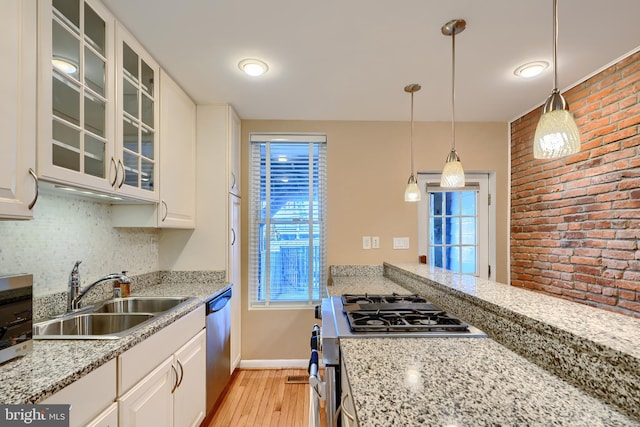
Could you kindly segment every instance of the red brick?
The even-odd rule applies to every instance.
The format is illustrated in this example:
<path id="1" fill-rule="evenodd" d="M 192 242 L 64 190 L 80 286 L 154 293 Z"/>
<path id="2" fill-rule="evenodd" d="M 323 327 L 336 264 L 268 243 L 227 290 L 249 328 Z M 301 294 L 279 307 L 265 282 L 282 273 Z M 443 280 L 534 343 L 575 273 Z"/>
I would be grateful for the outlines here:
<path id="1" fill-rule="evenodd" d="M 637 241 L 635 240 L 609 240 L 607 243 L 607 248 L 610 249 L 635 250 L 638 249 Z"/>
<path id="2" fill-rule="evenodd" d="M 606 258 L 620 260 L 629 260 L 634 259 L 634 255 L 633 251 L 613 250 L 606 249 L 601 251 L 601 257 Z"/>
<path id="3" fill-rule="evenodd" d="M 624 300 L 620 300 L 618 303 L 619 306 L 635 312 L 640 314 L 640 303 L 638 302 L 628 301 Z"/>
<path id="4" fill-rule="evenodd" d="M 636 198 L 632 200 L 628 200 L 618 201 L 613 202 L 613 209 L 640 209 L 640 199 Z"/>
<path id="5" fill-rule="evenodd" d="M 620 298 L 629 301 L 638 301 L 638 293 L 637 293 L 633 291 L 623 290 L 619 290 L 617 293 L 619 297 Z"/>
<path id="6" fill-rule="evenodd" d="M 588 294 L 588 299 L 592 301 L 599 302 L 604 304 L 613 305 L 617 302 L 617 298 L 603 295 L 591 294 L 589 296 Z"/>
<path id="7" fill-rule="evenodd" d="M 618 185 L 618 189 L 621 190 L 626 190 L 631 189 L 640 188 L 640 178 L 636 178 L 634 179 L 627 179 L 621 180 L 619 184 Z"/>

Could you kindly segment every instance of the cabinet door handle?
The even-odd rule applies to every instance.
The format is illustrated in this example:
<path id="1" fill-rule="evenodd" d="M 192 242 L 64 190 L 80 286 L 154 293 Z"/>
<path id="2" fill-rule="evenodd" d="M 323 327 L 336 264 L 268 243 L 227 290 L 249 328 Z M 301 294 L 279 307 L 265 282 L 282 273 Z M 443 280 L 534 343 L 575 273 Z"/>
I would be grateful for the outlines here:
<path id="1" fill-rule="evenodd" d="M 171 364 L 171 367 L 175 375 L 175 382 L 170 393 L 173 394 L 177 388 L 179 384 L 179 376 L 176 368 L 174 364 Z"/>
<path id="2" fill-rule="evenodd" d="M 231 189 L 235 189 L 236 187 L 236 177 L 234 173 L 232 171 L 231 174 L 232 180 Z"/>
<path id="3" fill-rule="evenodd" d="M 35 184 L 35 195 L 33 199 L 28 206 L 28 209 L 31 210 L 35 205 L 37 201 L 39 194 L 39 181 L 37 176 L 35 172 L 32 168 L 29 168 L 28 173 L 34 178 Z"/>
<path id="4" fill-rule="evenodd" d="M 348 423 L 350 424 L 355 422 L 355 416 L 349 413 L 346 408 L 345 403 L 345 401 L 349 398 L 349 394 L 347 392 L 343 397 L 342 399 L 341 406 L 343 414 L 348 418 L 350 422 Z"/>
<path id="5" fill-rule="evenodd" d="M 122 167 L 122 173 L 123 171 L 122 178 L 122 179 L 119 185 L 118 184 L 118 188 L 121 188 L 123 185 L 125 181 L 126 177 L 126 170 L 121 160 L 118 160 L 118 164 Z"/>
<path id="6" fill-rule="evenodd" d="M 161 201 L 163 208 L 164 206 L 164 214 L 161 220 L 161 222 L 164 222 L 168 215 L 168 208 L 167 203 L 163 200 Z"/>
<path id="7" fill-rule="evenodd" d="M 235 245 L 236 239 L 236 233 L 233 227 L 232 229 L 231 227 L 232 237 L 233 235 L 232 239 L 231 246 Z"/>
<path id="8" fill-rule="evenodd" d="M 180 386 L 183 380 L 184 374 L 184 370 L 183 366 L 179 360 L 177 360 L 178 365 L 180 368 L 180 378 L 177 384 L 176 388 Z"/>
<path id="9" fill-rule="evenodd" d="M 114 187 L 117 181 L 118 175 L 118 167 L 114 158 L 112 156 L 111 158 L 111 162 L 113 165 L 115 171 L 115 175 L 113 180 L 110 184 L 111 187 Z"/>

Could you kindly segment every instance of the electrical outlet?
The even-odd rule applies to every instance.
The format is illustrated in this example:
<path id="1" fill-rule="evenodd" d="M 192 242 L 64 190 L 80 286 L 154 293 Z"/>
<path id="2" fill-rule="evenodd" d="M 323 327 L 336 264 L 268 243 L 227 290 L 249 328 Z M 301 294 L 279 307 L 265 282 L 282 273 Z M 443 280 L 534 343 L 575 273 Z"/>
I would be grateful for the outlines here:
<path id="1" fill-rule="evenodd" d="M 394 237 L 393 240 L 393 249 L 409 249 L 409 237 Z"/>
<path id="2" fill-rule="evenodd" d="M 380 243 L 379 236 L 373 236 L 371 240 L 372 244 L 372 248 L 375 249 L 379 249 L 380 247 Z"/>
<path id="3" fill-rule="evenodd" d="M 363 236 L 362 239 L 362 248 L 365 249 L 371 249 L 371 237 L 369 236 Z"/>

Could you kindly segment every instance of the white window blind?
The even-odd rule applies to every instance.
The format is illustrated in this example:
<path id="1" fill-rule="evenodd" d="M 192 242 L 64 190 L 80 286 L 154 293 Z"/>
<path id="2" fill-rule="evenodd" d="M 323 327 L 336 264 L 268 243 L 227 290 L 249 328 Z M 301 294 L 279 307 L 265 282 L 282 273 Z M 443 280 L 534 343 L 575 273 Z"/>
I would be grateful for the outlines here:
<path id="1" fill-rule="evenodd" d="M 249 190 L 249 295 L 251 308 L 307 307 L 316 304 L 321 299 L 321 288 L 326 280 L 326 136 L 318 134 L 251 134 L 250 139 Z"/>

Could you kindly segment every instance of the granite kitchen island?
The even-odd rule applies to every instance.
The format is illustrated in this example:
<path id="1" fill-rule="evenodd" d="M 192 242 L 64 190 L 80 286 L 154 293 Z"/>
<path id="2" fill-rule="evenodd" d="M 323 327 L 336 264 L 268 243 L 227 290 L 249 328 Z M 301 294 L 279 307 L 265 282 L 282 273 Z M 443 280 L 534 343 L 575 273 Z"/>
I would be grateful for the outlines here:
<path id="1" fill-rule="evenodd" d="M 490 334 L 487 339 L 447 338 L 368 338 L 341 339 L 340 345 L 359 426 L 470 426 L 491 425 L 514 426 L 640 426 L 632 408 L 624 409 L 596 397 L 597 393 L 585 390 L 549 371 L 525 356 L 527 350 L 517 353 L 491 337 L 505 338 L 486 330 Z M 386 265 L 355 269 L 332 269 L 332 282 L 328 289 L 330 296 L 346 293 L 420 293 L 412 279 L 426 286 L 435 286 L 425 276 L 438 273 L 437 283 L 442 287 L 460 288 L 461 277 L 449 276 L 449 272 L 435 271 L 427 273 L 409 265 L 394 266 Z M 634 337 L 629 337 L 631 341 L 620 344 L 628 357 L 626 370 L 637 371 L 639 365 L 634 365 Z M 610 317 L 631 330 L 638 320 L 605 313 L 604 317 Z M 482 325 L 472 322 L 460 312 L 453 313 L 482 329 Z M 409 274 L 406 283 L 397 276 L 398 271 Z M 526 304 L 511 294 L 511 304 Z M 635 372 L 629 372 L 633 388 Z M 568 306 L 579 312 L 583 307 Z M 507 298 L 509 288 L 500 297 Z M 505 303 L 505 310 L 514 309 Z M 469 293 L 478 293 L 477 287 Z M 525 293 L 520 298 L 531 296 Z M 634 400 L 630 395 L 629 404 Z"/>

